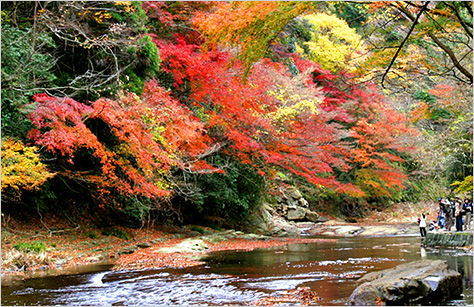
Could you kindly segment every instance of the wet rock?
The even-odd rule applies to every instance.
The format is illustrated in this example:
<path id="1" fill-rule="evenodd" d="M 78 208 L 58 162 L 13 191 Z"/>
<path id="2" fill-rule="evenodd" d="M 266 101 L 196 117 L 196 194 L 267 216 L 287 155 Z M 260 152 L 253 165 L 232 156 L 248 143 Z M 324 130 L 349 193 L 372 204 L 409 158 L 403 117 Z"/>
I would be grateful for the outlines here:
<path id="1" fill-rule="evenodd" d="M 203 228 L 203 235 L 211 235 L 215 233 L 215 231 L 210 230 Z"/>
<path id="2" fill-rule="evenodd" d="M 100 258 L 99 257 L 95 257 L 91 256 L 92 257 L 88 257 L 84 259 L 86 262 L 96 262 L 100 261 Z"/>
<path id="3" fill-rule="evenodd" d="M 392 235 L 396 234 L 400 232 L 400 229 L 396 227 L 384 226 L 374 226 L 372 227 L 368 227 L 362 230 L 359 234 L 362 235 Z"/>
<path id="4" fill-rule="evenodd" d="M 142 248 L 147 248 L 151 247 L 151 244 L 147 242 L 144 242 L 137 244 L 137 247 Z"/>
<path id="5" fill-rule="evenodd" d="M 240 237 L 240 238 L 248 240 L 265 240 L 269 237 L 255 234 L 245 234 L 241 236 Z"/>
<path id="6" fill-rule="evenodd" d="M 347 235 L 354 234 L 358 232 L 362 229 L 362 227 L 356 226 L 337 226 L 339 227 L 335 227 L 335 233 L 339 235 Z"/>
<path id="7" fill-rule="evenodd" d="M 130 248 L 125 248 L 118 252 L 119 255 L 126 254 L 131 254 L 135 252 L 137 248 L 135 247 L 128 247 Z"/>
<path id="8" fill-rule="evenodd" d="M 191 231 L 185 234 L 189 237 L 195 237 L 203 235 L 199 232 L 197 231 L 196 231 Z"/>
<path id="9" fill-rule="evenodd" d="M 175 245 L 170 247 L 166 247 L 159 249 L 153 252 L 166 253 L 180 253 L 197 252 L 201 252 L 207 250 L 208 248 L 204 240 L 200 239 L 196 239 L 192 238 L 193 239 L 187 239 Z"/>
<path id="10" fill-rule="evenodd" d="M 149 242 L 152 244 L 156 244 L 161 243 L 167 241 L 165 238 L 157 238 L 159 239 L 154 239 Z"/>
<path id="11" fill-rule="evenodd" d="M 447 262 L 440 260 L 421 260 L 400 265 L 393 268 L 367 274 L 359 280 L 362 284 L 357 287 L 348 299 L 348 305 L 416 305 L 420 304 L 425 305 L 430 305 L 434 304 L 438 305 L 448 299 L 459 296 L 462 292 L 462 279 L 460 273 L 448 269 Z"/>
<path id="12" fill-rule="evenodd" d="M 176 233 L 178 234 L 174 234 L 173 233 L 172 238 L 180 239 L 186 237 L 186 235 L 181 233 Z"/>
<path id="13" fill-rule="evenodd" d="M 314 223 L 320 223 L 324 222 L 328 220 L 327 218 L 322 217 L 317 213 L 308 209 L 306 209 L 306 211 L 305 218 L 310 221 Z"/>
<path id="14" fill-rule="evenodd" d="M 210 243 L 217 243 L 228 240 L 226 237 L 222 236 L 207 236 L 202 238 L 202 240 L 203 240 Z"/>

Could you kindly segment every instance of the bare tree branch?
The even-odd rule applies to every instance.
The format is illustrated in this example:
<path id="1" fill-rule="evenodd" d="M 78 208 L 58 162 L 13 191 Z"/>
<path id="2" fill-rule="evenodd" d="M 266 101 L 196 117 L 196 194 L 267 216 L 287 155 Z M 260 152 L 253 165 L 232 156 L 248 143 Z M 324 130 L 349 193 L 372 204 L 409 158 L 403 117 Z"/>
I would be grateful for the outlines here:
<path id="1" fill-rule="evenodd" d="M 457 58 L 453 50 L 443 43 L 434 35 L 432 31 L 428 31 L 427 33 L 430 38 L 434 41 L 436 45 L 444 51 L 449 57 L 453 63 L 456 68 L 465 76 L 469 79 L 469 80 L 472 85 L 473 80 L 473 76 L 471 72 L 462 66 L 460 62 Z M 416 24 L 418 20 L 418 15 L 416 19 L 406 8 L 400 6 L 396 8 L 401 11 L 412 21 L 413 21 L 414 26 Z"/>
<path id="2" fill-rule="evenodd" d="M 469 36 L 470 37 L 474 36 L 473 35 L 472 28 L 472 22 L 470 23 L 467 21 L 466 21 L 461 17 L 459 12 L 457 8 L 449 2 L 445 1 L 445 5 L 449 7 L 455 14 L 458 20 L 462 26 Z"/>
<path id="3" fill-rule="evenodd" d="M 394 56 L 393 56 L 391 61 L 388 67 L 382 77 L 381 84 L 383 88 L 385 88 L 384 83 L 385 78 L 387 75 L 398 56 L 404 45 L 410 36 L 414 29 L 419 19 L 423 12 L 427 7 L 430 2 L 431 1 L 427 1 L 422 8 L 421 8 L 413 22 L 412 26 L 408 32 L 404 39 L 401 43 Z"/>

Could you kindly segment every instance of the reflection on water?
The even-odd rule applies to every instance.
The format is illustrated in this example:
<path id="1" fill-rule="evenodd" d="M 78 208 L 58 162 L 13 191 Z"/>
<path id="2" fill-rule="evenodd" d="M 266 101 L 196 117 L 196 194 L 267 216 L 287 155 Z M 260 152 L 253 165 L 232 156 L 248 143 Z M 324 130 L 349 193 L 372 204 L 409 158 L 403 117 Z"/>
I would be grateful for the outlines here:
<path id="1" fill-rule="evenodd" d="M 322 242 L 314 244 L 295 244 L 284 247 L 278 247 L 247 252 L 217 252 L 207 256 L 206 265 L 188 269 L 144 270 L 121 272 L 106 271 L 64 276 L 56 276 L 33 279 L 2 287 L 2 305 L 229 305 L 247 305 L 266 295 L 303 286 L 309 287 L 322 298 L 318 305 L 343 305 L 356 286 L 356 280 L 368 272 L 393 267 L 401 263 L 421 259 L 446 259 L 450 267 L 463 274 L 464 288 L 463 296 L 458 300 L 448 302 L 449 305 L 473 305 L 472 278 L 473 261 L 472 256 L 461 250 L 425 248 L 420 247 L 420 237 L 360 237 L 358 238 L 342 238 L 334 242 Z"/>

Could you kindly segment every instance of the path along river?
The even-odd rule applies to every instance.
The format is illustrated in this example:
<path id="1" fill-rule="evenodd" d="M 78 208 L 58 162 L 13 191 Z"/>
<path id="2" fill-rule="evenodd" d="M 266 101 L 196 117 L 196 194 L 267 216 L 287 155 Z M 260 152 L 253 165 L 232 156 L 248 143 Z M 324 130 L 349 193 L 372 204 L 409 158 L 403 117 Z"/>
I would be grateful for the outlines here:
<path id="1" fill-rule="evenodd" d="M 461 298 L 443 304 L 448 305 L 473 305 L 473 255 L 463 250 L 451 249 L 424 248 L 420 246 L 420 236 L 355 237 L 340 237 L 333 241 L 310 244 L 294 244 L 283 247 L 256 250 L 249 252 L 229 251 L 212 253 L 205 259 L 206 264 L 201 266 L 181 269 L 162 269 L 130 271 L 110 271 L 110 265 L 95 265 L 86 272 L 70 275 L 42 277 L 2 284 L 2 305 L 136 305 L 247 305 L 260 299 L 302 286 L 311 288 L 321 299 L 314 304 L 323 306 L 338 305 L 345 305 L 348 298 L 357 285 L 356 280 L 367 272 L 393 267 L 399 264 L 420 259 L 446 259 L 450 267 L 462 274 L 464 291 Z"/>

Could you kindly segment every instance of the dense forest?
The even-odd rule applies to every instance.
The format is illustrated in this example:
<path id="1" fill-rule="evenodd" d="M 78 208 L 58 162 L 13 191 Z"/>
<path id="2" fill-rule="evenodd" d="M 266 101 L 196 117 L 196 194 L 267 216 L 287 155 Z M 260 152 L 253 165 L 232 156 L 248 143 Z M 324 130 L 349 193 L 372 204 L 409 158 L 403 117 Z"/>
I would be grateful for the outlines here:
<path id="1" fill-rule="evenodd" d="M 281 186 L 297 186 L 313 208 L 336 217 L 362 216 L 371 210 L 382 210 L 397 202 L 432 200 L 457 194 L 472 197 L 472 33 L 473 3 L 464 1 L 317 1 L 311 2 L 85 1 L 13 1 L 1 3 L 1 168 L 2 212 L 58 213 L 71 218 L 82 215 L 106 224 L 139 226 L 148 221 L 232 225 L 242 220 L 265 202 L 272 202 L 274 192 Z"/>

